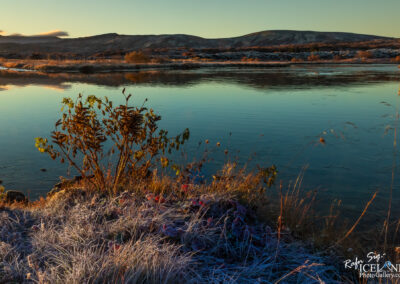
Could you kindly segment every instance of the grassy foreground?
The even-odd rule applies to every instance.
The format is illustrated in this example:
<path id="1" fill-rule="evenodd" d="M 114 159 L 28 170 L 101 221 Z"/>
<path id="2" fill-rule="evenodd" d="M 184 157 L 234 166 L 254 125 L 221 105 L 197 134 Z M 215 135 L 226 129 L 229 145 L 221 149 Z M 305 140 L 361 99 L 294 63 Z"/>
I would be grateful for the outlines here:
<path id="1" fill-rule="evenodd" d="M 340 283 L 345 279 L 339 269 L 341 262 L 332 256 L 324 256 L 314 253 L 285 230 L 276 230 L 259 219 L 250 200 L 246 188 L 255 181 L 254 176 L 248 175 L 234 179 L 221 179 L 206 185 L 180 184 L 169 178 L 152 177 L 139 183 L 131 184 L 125 190 L 116 195 L 110 195 L 90 189 L 90 184 L 85 181 L 63 187 L 48 197 L 32 203 L 3 204 L 0 213 L 0 282 L 51 283 L 260 283 Z"/>

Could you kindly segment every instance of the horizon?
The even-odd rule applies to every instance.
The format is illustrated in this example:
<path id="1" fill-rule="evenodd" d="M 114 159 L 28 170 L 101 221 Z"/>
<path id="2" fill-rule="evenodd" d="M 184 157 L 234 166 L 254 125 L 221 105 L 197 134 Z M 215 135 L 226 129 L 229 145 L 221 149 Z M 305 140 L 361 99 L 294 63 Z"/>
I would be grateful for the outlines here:
<path id="1" fill-rule="evenodd" d="M 226 38 L 249 34 L 257 31 L 274 30 L 289 30 L 331 32 L 342 32 L 400 38 L 400 33 L 395 27 L 400 25 L 400 18 L 396 15 L 400 8 L 400 1 L 391 0 L 385 1 L 385 9 L 381 9 L 383 4 L 372 0 L 357 0 L 350 2 L 340 0 L 335 2 L 323 3 L 312 0 L 297 1 L 293 0 L 287 0 L 279 2 L 255 0 L 251 0 L 245 3 L 237 0 L 222 0 L 216 3 L 210 0 L 206 0 L 199 3 L 189 3 L 178 0 L 172 0 L 167 3 L 160 0 L 155 0 L 151 4 L 138 1 L 115 0 L 112 4 L 105 0 L 96 1 L 94 6 L 90 0 L 85 2 L 74 0 L 64 3 L 43 0 L 38 3 L 27 0 L 22 0 L 17 3 L 11 1 L 2 5 L 3 14 L 0 26 L 0 35 L 53 35 L 72 38 L 111 33 L 129 35 L 172 34 L 183 34 L 194 35 L 205 38 Z M 19 19 L 15 20 L 16 13 Z M 19 9 L 24 6 L 24 10 Z"/>
<path id="2" fill-rule="evenodd" d="M 174 35 L 181 35 L 194 36 L 206 39 L 215 39 L 232 38 L 245 36 L 253 34 L 261 33 L 266 32 L 275 32 L 280 31 L 287 32 L 285 31 L 292 32 L 304 32 L 327 33 L 338 33 L 347 34 L 364 35 L 381 37 L 394 38 L 396 39 L 400 37 L 394 37 L 375 34 L 360 33 L 341 31 L 333 31 L 311 30 L 306 30 L 284 29 L 275 29 L 271 30 L 261 30 L 245 34 L 235 35 L 228 37 L 205 37 L 199 36 L 195 34 L 179 33 L 163 33 L 141 34 L 128 34 L 113 32 L 104 33 L 87 35 L 81 37 L 90 37 L 106 35 L 111 34 L 115 34 L 121 36 L 151 36 Z M 62 35 L 63 31 L 54 30 L 56 31 L 52 31 L 38 34 L 31 35 L 18 33 L 10 34 L 1 34 L 0 32 L 0 37 L 55 37 L 69 39 L 76 38 L 80 38 L 79 36 L 75 37 L 71 37 L 70 35 Z"/>

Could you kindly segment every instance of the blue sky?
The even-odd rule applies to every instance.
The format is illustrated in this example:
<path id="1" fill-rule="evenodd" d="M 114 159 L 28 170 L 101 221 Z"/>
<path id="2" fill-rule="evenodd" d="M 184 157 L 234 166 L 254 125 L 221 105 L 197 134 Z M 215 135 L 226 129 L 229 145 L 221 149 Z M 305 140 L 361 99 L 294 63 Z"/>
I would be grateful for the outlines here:
<path id="1" fill-rule="evenodd" d="M 53 30 L 59 30 L 66 31 L 73 37 L 115 32 L 122 34 L 163 34 L 180 33 L 191 34 L 209 38 L 237 36 L 258 31 L 272 29 L 285 29 L 352 32 L 400 37 L 400 0 L 292 0 L 214 0 L 188 1 L 176 0 L 112 0 L 0 0 L 0 29 L 5 33 L 37 34 Z"/>

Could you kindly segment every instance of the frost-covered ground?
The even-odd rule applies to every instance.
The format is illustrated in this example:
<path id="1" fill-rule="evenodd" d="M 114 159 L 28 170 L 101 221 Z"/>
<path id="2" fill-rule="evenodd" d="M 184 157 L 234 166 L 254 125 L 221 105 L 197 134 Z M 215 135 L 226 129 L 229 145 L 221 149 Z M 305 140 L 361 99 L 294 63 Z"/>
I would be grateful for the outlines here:
<path id="1" fill-rule="evenodd" d="M 291 237 L 289 233 L 280 233 L 258 220 L 253 211 L 239 203 L 230 193 L 196 194 L 185 195 L 180 194 L 158 195 L 151 193 L 140 194 L 126 191 L 115 198 L 78 189 L 62 190 L 52 197 L 28 206 L 4 206 L 0 212 L 0 282 L 79 283 L 223 283 L 227 282 L 252 283 L 340 283 L 343 279 L 336 267 L 337 260 L 332 256 L 324 256 L 312 253 L 300 242 Z"/>

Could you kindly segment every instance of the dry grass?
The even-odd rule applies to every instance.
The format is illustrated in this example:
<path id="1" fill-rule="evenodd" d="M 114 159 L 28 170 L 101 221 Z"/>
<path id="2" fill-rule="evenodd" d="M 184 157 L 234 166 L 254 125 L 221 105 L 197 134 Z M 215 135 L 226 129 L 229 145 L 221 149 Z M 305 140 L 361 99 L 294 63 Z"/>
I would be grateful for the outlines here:
<path id="1" fill-rule="evenodd" d="M 238 173 L 233 177 L 232 167 L 226 167 L 221 178 L 207 185 L 181 184 L 171 179 L 154 176 L 149 180 L 127 185 L 124 192 L 111 196 L 91 190 L 89 185 L 85 182 L 63 189 L 49 197 L 26 205 L 17 204 L 3 207 L 0 212 L 0 277 L 3 281 L 49 283 L 209 283 L 305 283 L 340 283 L 342 278 L 336 264 L 341 263 L 332 256 L 324 256 L 313 252 L 286 230 L 279 231 L 258 219 L 256 212 L 259 203 L 266 201 L 258 195 L 258 176 Z"/>

